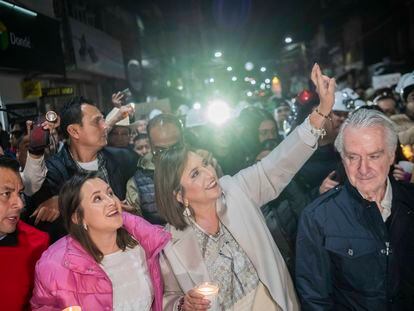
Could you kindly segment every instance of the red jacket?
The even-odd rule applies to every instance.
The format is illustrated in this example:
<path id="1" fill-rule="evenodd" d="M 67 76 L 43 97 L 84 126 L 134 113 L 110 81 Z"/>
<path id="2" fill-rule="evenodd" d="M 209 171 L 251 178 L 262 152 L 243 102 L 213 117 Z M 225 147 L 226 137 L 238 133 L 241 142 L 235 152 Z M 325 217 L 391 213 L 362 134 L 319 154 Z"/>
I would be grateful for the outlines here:
<path id="1" fill-rule="evenodd" d="M 47 234 L 36 229 L 28 225 L 21 221 L 18 222 L 16 232 L 7 236 L 7 237 L 0 241 L 0 309 L 3 310 L 13 311 L 30 310 L 29 299 L 30 299 L 33 287 L 35 264 L 43 252 L 47 249 L 49 242 L 49 238 Z"/>

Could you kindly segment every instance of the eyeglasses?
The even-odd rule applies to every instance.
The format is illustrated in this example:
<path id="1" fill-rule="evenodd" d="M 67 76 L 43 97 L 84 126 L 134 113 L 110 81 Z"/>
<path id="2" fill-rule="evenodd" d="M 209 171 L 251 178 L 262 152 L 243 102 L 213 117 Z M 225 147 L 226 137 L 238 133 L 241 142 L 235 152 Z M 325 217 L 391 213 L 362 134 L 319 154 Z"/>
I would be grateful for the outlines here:
<path id="1" fill-rule="evenodd" d="M 169 146 L 154 146 L 152 150 L 153 157 L 158 159 L 161 155 L 168 151 L 173 150 L 177 150 L 183 148 L 183 143 L 179 141 L 179 142 Z"/>

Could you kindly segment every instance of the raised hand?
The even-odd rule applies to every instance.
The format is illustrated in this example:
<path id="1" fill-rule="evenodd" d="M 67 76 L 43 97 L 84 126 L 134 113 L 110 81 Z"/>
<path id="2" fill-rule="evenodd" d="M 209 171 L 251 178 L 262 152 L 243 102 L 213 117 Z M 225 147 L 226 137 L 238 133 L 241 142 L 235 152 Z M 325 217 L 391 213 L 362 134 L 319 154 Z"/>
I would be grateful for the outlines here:
<path id="1" fill-rule="evenodd" d="M 311 79 L 316 87 L 316 92 L 318 93 L 320 100 L 320 104 L 318 110 L 323 114 L 328 116 L 331 111 L 334 103 L 335 85 L 336 87 L 335 79 L 322 74 L 321 70 L 318 64 L 315 63 L 312 69 L 311 75 Z"/>
<path id="2" fill-rule="evenodd" d="M 112 103 L 114 107 L 119 108 L 122 106 L 124 95 L 122 92 L 119 92 L 112 94 Z"/>

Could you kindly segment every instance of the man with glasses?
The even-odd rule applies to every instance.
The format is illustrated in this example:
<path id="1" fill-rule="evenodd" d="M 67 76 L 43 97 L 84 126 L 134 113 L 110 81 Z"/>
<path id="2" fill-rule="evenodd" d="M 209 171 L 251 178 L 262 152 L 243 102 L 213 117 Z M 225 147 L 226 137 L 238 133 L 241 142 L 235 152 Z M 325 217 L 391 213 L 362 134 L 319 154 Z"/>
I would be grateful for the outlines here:
<path id="1" fill-rule="evenodd" d="M 127 182 L 127 193 L 126 197 L 128 204 L 134 207 L 134 212 L 139 215 L 142 215 L 145 219 L 154 224 L 164 225 L 166 222 L 159 214 L 155 202 L 154 175 L 156 160 L 163 151 L 183 145 L 183 135 L 182 124 L 178 118 L 170 114 L 160 114 L 149 121 L 147 131 L 149 138 L 152 151 L 139 160 L 137 170 L 134 176 Z"/>

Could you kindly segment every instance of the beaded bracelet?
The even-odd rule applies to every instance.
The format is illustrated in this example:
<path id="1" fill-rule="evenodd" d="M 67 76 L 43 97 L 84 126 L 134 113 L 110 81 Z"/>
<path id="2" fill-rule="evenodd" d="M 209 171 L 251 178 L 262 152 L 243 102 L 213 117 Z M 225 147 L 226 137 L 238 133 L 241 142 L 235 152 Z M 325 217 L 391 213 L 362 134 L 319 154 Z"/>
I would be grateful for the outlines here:
<path id="1" fill-rule="evenodd" d="M 325 115 L 320 112 L 318 108 L 317 107 L 314 111 L 319 115 L 324 118 L 329 120 L 332 121 L 331 117 L 329 116 L 331 115 Z"/>

